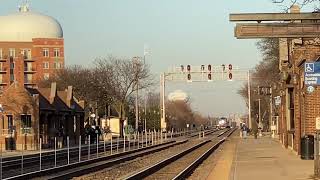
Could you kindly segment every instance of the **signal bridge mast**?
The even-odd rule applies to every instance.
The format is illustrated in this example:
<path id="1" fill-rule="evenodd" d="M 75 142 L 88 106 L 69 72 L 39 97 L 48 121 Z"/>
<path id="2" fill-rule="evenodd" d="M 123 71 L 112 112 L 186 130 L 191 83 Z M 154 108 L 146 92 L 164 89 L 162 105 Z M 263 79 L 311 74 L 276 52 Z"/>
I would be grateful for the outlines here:
<path id="1" fill-rule="evenodd" d="M 250 99 L 251 96 L 250 91 L 250 72 L 247 70 L 242 70 L 236 67 L 231 64 L 226 64 L 228 65 L 223 64 L 219 66 L 208 65 L 193 66 L 189 65 L 183 66 L 185 65 L 176 66 L 169 68 L 168 72 L 162 73 L 160 76 L 160 104 L 161 124 L 161 128 L 164 132 L 167 127 L 166 123 L 165 94 L 165 86 L 167 81 L 176 82 L 185 82 L 189 83 L 196 82 L 233 81 L 248 81 L 248 98 L 249 110 L 247 111 L 251 112 L 251 108 Z M 249 112 L 249 123 L 251 121 L 251 117 Z"/>

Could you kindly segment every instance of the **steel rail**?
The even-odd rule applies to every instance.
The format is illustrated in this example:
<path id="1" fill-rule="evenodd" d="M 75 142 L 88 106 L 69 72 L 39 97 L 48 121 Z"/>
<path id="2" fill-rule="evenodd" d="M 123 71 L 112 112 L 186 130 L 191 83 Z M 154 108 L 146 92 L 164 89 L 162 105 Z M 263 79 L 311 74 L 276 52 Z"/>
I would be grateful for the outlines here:
<path id="1" fill-rule="evenodd" d="M 164 167 L 177 160 L 188 154 L 193 152 L 195 150 L 212 141 L 213 140 L 207 140 L 205 141 L 200 143 L 190 148 L 172 156 L 157 163 L 144 169 L 140 171 L 125 177 L 121 178 L 122 179 L 131 180 L 142 179 L 153 174 L 158 171 Z M 230 131 L 231 130 L 228 130 L 221 133 L 217 136 L 220 137 L 221 135 L 226 133 Z"/>
<path id="2" fill-rule="evenodd" d="M 145 169 L 127 177 L 123 178 L 123 179 L 127 180 L 131 180 L 142 179 L 156 172 L 162 168 L 168 165 L 172 162 L 177 160 L 193 151 L 210 142 L 211 142 L 211 140 L 207 140 L 205 141 L 200 143 L 184 151 L 174 155 L 157 163 L 154 165 L 150 166 Z"/>
<path id="3" fill-rule="evenodd" d="M 172 179 L 174 180 L 180 180 L 185 179 L 191 175 L 197 167 L 205 161 L 220 145 L 224 143 L 227 138 L 237 129 L 235 128 L 225 137 L 219 141 L 219 142 L 214 145 L 204 153 L 197 159 L 186 168 L 180 172 L 177 176 Z"/>
<path id="4" fill-rule="evenodd" d="M 8 168 L 8 169 L 19 168 L 21 165 L 21 156 L 17 156 L 13 157 L 3 158 L 2 167 L 4 170 Z M 39 154 L 34 154 L 30 155 L 24 155 L 24 163 L 25 167 L 27 167 L 29 163 L 31 165 L 35 164 L 39 162 Z M 58 150 L 57 151 L 57 161 L 67 158 L 68 154 L 67 153 L 67 149 L 60 149 Z M 46 152 L 42 154 L 42 160 L 46 161 L 49 160 L 53 160 L 55 155 L 53 151 L 52 152 L 50 151 L 51 152 Z M 77 147 L 72 147 L 74 148 L 70 148 L 70 152 L 69 155 L 71 156 L 73 155 L 78 157 L 79 152 L 79 148 Z M 81 147 L 81 155 L 87 155 L 88 150 L 89 146 L 87 145 Z M 90 148 L 90 154 L 96 155 L 96 144 L 93 144 Z M 103 143 L 99 143 L 98 147 L 99 153 L 105 154 L 104 153 L 104 145 Z M 196 130 L 185 135 L 188 137 L 193 137 L 198 136 L 198 132 Z M 204 132 L 206 135 L 211 134 L 217 131 L 218 130 L 209 130 Z M 106 151 L 109 151 L 111 148 L 111 146 L 109 142 L 106 146 Z M 124 146 L 123 141 L 119 141 L 119 148 L 121 148 Z M 142 142 L 138 144 L 145 144 L 145 142 Z M 113 146 L 112 148 L 115 149 L 117 147 Z M 178 136 L 178 134 L 175 135 Z M 128 142 L 125 143 L 128 144 Z M 125 146 L 128 147 L 128 145 Z"/>
<path id="5" fill-rule="evenodd" d="M 160 151 L 169 147 L 183 143 L 187 142 L 187 140 L 178 142 L 172 141 L 161 144 L 156 145 L 142 148 L 111 155 L 109 156 L 92 159 L 80 162 L 62 166 L 57 167 L 29 173 L 8 178 L 5 180 L 19 180 L 30 179 L 38 177 L 48 179 L 67 179 L 72 177 L 81 175 L 102 169 L 116 164 L 125 161 L 155 152 Z"/>

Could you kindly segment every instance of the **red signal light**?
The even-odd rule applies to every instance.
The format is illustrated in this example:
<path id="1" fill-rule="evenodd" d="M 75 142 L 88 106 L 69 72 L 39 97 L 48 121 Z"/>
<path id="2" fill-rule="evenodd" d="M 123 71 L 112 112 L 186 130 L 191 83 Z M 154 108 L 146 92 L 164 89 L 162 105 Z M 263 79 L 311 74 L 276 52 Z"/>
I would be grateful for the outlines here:
<path id="1" fill-rule="evenodd" d="M 208 66 L 208 71 L 211 72 L 212 68 L 210 64 Z"/>
<path id="2" fill-rule="evenodd" d="M 229 73 L 229 80 L 232 80 L 233 77 L 232 73 Z"/>
<path id="3" fill-rule="evenodd" d="M 228 68 L 230 69 L 228 70 L 232 70 L 233 68 L 232 64 L 229 64 Z"/>
<path id="4" fill-rule="evenodd" d="M 187 70 L 190 71 L 191 71 L 191 66 L 189 65 L 187 65 Z"/>
<path id="5" fill-rule="evenodd" d="M 188 74 L 187 77 L 188 81 L 191 81 L 191 74 Z"/>

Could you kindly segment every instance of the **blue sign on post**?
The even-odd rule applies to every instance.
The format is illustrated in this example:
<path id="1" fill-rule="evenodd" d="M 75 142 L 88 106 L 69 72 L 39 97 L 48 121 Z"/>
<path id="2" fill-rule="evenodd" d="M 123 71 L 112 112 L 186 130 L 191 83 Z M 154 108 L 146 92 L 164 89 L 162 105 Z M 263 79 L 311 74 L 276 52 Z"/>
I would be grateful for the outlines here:
<path id="1" fill-rule="evenodd" d="M 305 84 L 308 86 L 315 86 L 320 85 L 320 62 L 314 62 L 312 63 L 305 63 Z"/>

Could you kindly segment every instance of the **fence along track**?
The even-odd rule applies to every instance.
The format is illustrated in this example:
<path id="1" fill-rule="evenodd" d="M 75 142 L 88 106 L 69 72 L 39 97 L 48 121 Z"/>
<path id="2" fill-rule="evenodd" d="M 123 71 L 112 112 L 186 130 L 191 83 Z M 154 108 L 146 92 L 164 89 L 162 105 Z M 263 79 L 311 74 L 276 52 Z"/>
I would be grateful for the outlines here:
<path id="1" fill-rule="evenodd" d="M 34 154 L 30 155 L 24 155 L 23 161 L 21 159 L 21 156 L 10 157 L 2 159 L 2 172 L 4 173 L 2 177 L 6 178 L 19 177 L 24 174 L 33 174 L 39 171 L 39 160 L 40 162 L 39 154 Z M 61 166 L 66 167 L 68 165 L 75 164 L 79 162 L 79 151 L 78 147 L 72 147 L 69 154 L 70 156 L 70 163 L 68 164 L 67 159 L 68 155 L 68 150 L 66 149 L 56 150 L 56 156 L 57 160 L 56 162 L 57 166 L 55 166 L 55 151 L 50 152 L 46 152 L 42 153 L 42 171 L 45 171 L 47 169 L 51 169 L 56 168 Z M 104 144 L 99 143 L 98 150 L 99 148 L 99 156 L 105 156 L 106 151 L 111 149 L 110 143 L 104 145 Z M 180 135 L 184 134 L 185 138 L 197 136 L 197 131 L 188 131 L 183 133 L 174 133 L 171 137 L 184 137 Z M 85 161 L 88 159 L 87 154 L 88 156 L 88 146 L 83 146 L 81 149 L 81 161 Z M 97 153 L 96 148 L 96 144 L 92 144 L 90 152 L 91 156 L 96 156 Z M 214 130 L 206 130 L 204 134 L 211 134 L 219 130 L 214 129 Z M 122 148 L 124 146 L 122 140 L 119 144 L 119 148 Z M 171 134 L 166 134 L 170 139 Z M 144 145 L 144 141 L 138 144 Z M 113 149 L 117 148 L 114 145 L 112 148 Z M 24 172 L 22 175 L 18 172 Z M 25 167 L 22 171 L 21 167 Z M 24 165 L 22 166 L 22 161 Z M 128 142 L 125 143 L 128 144 Z"/>
<path id="2" fill-rule="evenodd" d="M 35 178 L 40 177 L 38 178 L 51 179 L 65 179 L 70 178 L 74 176 L 79 176 L 93 171 L 100 168 L 106 168 L 102 165 L 108 166 L 106 165 L 113 165 L 114 163 L 118 163 L 122 161 L 126 158 L 128 159 L 133 158 L 139 157 L 138 155 L 142 156 L 149 153 L 155 152 L 168 147 L 187 142 L 187 140 L 178 142 L 172 141 L 161 144 L 156 145 L 133 150 L 111 155 L 109 156 L 92 159 L 80 162 L 81 163 L 75 163 L 54 168 L 46 169 L 41 171 L 33 172 L 29 173 L 8 178 L 5 180 L 22 180 Z M 95 167 L 95 163 L 96 165 L 98 167 Z M 88 168 L 87 170 L 84 168 Z"/>

